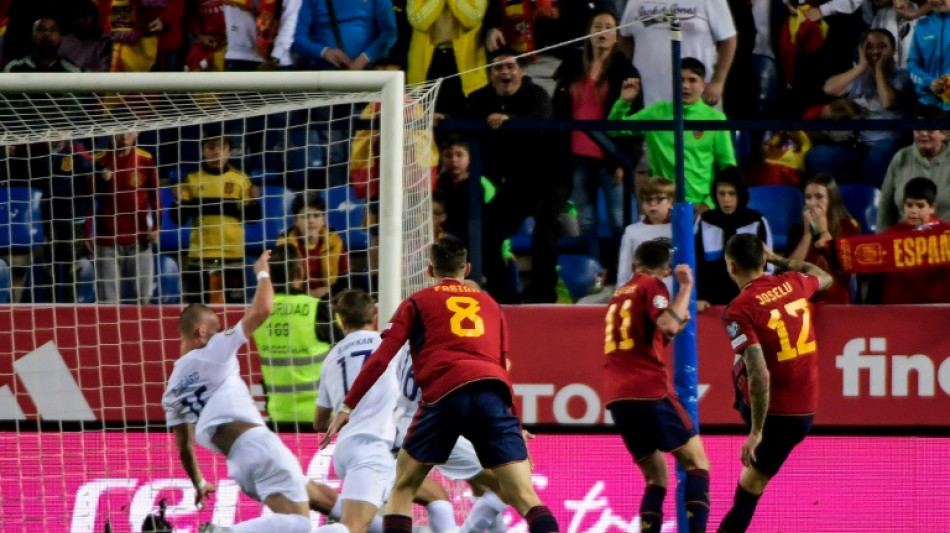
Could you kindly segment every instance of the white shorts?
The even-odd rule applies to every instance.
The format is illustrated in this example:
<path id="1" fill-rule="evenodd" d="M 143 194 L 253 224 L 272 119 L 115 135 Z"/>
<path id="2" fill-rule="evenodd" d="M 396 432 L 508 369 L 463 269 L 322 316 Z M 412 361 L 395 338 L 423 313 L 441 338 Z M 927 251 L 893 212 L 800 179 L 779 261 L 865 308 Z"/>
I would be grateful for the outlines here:
<path id="1" fill-rule="evenodd" d="M 333 458 L 333 463 L 336 474 L 342 481 L 341 499 L 348 500 L 362 501 L 380 507 L 388 500 L 395 478 L 395 464 L 389 443 L 368 435 L 355 435 L 336 443 Z"/>
<path id="2" fill-rule="evenodd" d="M 227 458 L 228 472 L 231 478 L 235 480 L 245 494 L 254 499 L 262 502 L 271 495 L 281 494 L 293 502 L 309 502 L 306 486 L 308 482 L 297 458 L 283 443 L 277 435 L 265 427 L 256 427 L 241 434 L 234 443 Z"/>
<path id="3" fill-rule="evenodd" d="M 454 481 L 463 481 L 472 479 L 480 473 L 483 469 L 480 463 L 472 443 L 467 439 L 460 436 L 456 444 L 452 450 L 447 460 L 444 464 L 435 466 L 435 469 L 444 476 Z"/>

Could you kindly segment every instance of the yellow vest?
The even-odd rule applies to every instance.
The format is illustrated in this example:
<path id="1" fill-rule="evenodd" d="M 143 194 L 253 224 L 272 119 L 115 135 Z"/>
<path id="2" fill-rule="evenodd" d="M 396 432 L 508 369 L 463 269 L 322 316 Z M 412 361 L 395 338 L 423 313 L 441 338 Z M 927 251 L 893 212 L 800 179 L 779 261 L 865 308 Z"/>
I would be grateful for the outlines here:
<path id="1" fill-rule="evenodd" d="M 267 394 L 267 413 L 274 422 L 294 422 L 312 424 L 314 417 L 319 387 L 319 380 L 322 364 L 330 348 L 329 344 L 320 341 L 317 337 L 315 327 L 318 300 L 306 294 L 293 295 L 276 293 L 272 314 L 253 334 L 261 360 L 261 369 Z"/>

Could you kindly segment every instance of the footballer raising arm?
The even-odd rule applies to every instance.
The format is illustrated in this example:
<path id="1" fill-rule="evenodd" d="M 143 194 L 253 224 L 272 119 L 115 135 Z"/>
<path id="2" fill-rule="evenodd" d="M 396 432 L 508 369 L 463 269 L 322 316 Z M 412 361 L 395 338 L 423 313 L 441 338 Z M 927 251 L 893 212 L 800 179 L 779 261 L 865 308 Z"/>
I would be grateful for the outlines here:
<path id="1" fill-rule="evenodd" d="M 777 267 L 813 276 L 819 280 L 819 290 L 825 290 L 831 287 L 833 283 L 833 277 L 828 273 L 819 267 L 809 262 L 785 258 L 777 255 L 766 247 L 765 252 L 765 257 L 767 262 Z"/>

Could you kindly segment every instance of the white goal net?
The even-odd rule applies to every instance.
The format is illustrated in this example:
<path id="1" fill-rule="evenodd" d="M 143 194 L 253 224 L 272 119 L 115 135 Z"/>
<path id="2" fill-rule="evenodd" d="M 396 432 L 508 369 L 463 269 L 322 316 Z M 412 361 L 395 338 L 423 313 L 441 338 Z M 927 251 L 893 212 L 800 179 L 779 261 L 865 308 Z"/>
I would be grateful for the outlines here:
<path id="1" fill-rule="evenodd" d="M 315 364 L 339 336 L 325 302 L 346 288 L 363 288 L 379 300 L 381 321 L 388 317 L 403 296 L 424 286 L 427 247 L 432 241 L 431 188 L 438 161 L 431 130 L 436 86 L 403 87 L 401 72 L 336 73 L 289 73 L 5 75 L 0 80 L 0 446 L 1 532 L 105 532 L 140 531 L 142 521 L 165 498 L 176 533 L 195 531 L 206 520 L 225 526 L 260 515 L 262 506 L 243 495 L 227 477 L 225 461 L 198 450 L 205 476 L 220 483 L 213 503 L 200 512 L 193 506 L 194 490 L 180 466 L 172 436 L 165 428 L 161 397 L 179 350 L 177 319 L 184 304 L 198 300 L 216 307 L 226 327 L 238 321 L 257 284 L 250 265 L 265 249 L 283 249 L 301 258 L 296 288 L 319 299 L 317 338 L 322 348 L 308 355 Z M 334 483 L 328 452 L 318 453 L 310 419 L 282 412 L 277 429 L 312 479 Z M 262 378 L 261 360 L 253 343 L 239 354 L 242 374 L 265 411 L 265 394 L 305 393 L 313 388 L 307 376 L 274 371 L 271 384 Z"/>

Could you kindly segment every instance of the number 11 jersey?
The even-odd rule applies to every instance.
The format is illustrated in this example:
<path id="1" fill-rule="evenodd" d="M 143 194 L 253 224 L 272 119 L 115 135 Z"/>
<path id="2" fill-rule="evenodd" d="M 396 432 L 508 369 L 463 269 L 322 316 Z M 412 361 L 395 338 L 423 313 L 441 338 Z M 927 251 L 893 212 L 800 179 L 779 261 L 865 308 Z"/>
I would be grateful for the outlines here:
<path id="1" fill-rule="evenodd" d="M 818 353 L 811 316 L 811 309 L 808 299 L 820 289 L 818 277 L 794 272 L 787 272 L 779 275 L 764 275 L 750 282 L 728 306 L 722 317 L 733 349 L 740 355 L 750 345 L 757 344 L 761 346 L 770 376 L 770 391 L 769 414 L 804 415 L 815 413 L 818 401 Z M 745 403 L 749 404 L 748 388 L 745 382 L 742 392 Z"/>

